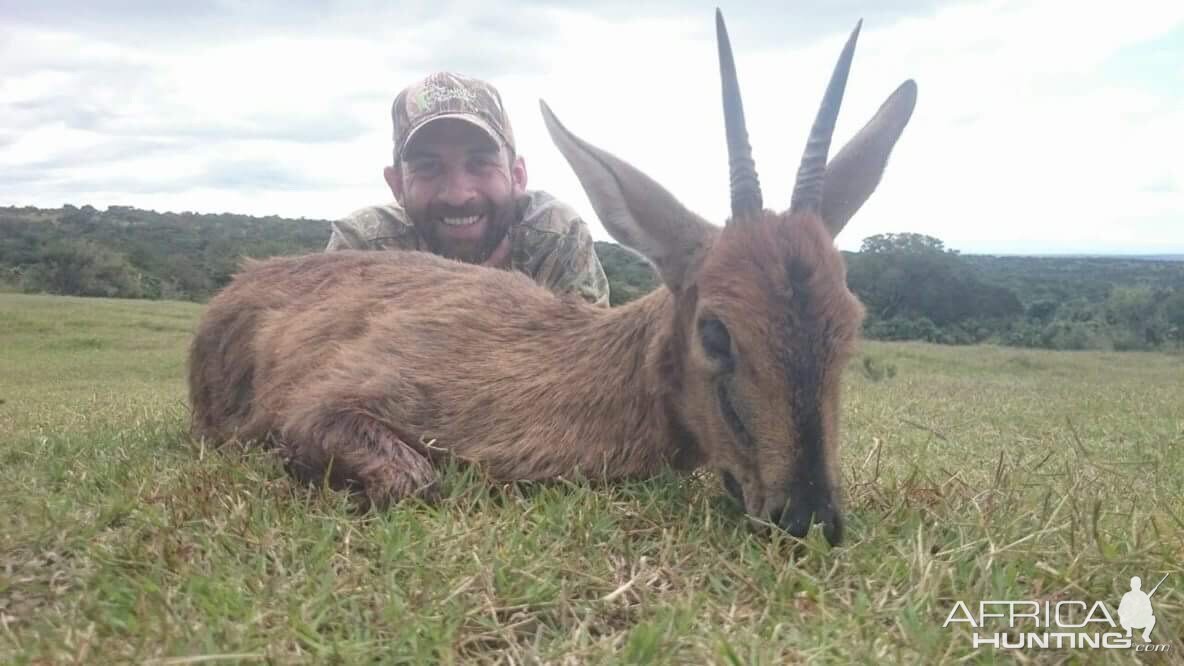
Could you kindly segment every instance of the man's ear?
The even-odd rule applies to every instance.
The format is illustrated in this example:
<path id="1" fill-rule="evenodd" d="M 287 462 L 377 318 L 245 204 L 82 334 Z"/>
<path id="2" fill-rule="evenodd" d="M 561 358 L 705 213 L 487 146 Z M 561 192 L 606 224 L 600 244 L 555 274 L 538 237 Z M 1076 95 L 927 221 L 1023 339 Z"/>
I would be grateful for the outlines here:
<path id="1" fill-rule="evenodd" d="M 397 201 L 402 202 L 404 191 L 404 184 L 402 170 L 400 167 L 387 165 L 384 169 L 383 174 L 384 178 L 393 195 Z"/>
<path id="2" fill-rule="evenodd" d="M 512 191 L 517 196 L 524 194 L 527 184 L 527 171 L 524 158 L 520 156 L 516 156 L 510 170 Z"/>

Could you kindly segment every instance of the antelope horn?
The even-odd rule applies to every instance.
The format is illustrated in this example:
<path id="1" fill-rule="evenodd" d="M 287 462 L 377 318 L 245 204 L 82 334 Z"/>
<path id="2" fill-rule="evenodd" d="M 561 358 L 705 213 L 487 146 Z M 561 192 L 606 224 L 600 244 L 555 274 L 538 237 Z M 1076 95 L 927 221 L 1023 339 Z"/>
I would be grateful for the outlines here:
<path id="1" fill-rule="evenodd" d="M 759 213 L 763 208 L 762 196 L 748 138 L 739 88 L 733 56 L 722 14 L 717 7 L 716 22 L 721 81 L 729 164 L 732 218 L 736 219 L 752 213 Z"/>
<path id="2" fill-rule="evenodd" d="M 790 207 L 791 212 L 804 211 L 818 212 L 821 206 L 823 191 L 823 182 L 830 144 L 841 104 L 857 38 L 862 24 L 860 19 L 855 27 L 841 53 L 830 80 L 810 133 L 797 176 Z"/>

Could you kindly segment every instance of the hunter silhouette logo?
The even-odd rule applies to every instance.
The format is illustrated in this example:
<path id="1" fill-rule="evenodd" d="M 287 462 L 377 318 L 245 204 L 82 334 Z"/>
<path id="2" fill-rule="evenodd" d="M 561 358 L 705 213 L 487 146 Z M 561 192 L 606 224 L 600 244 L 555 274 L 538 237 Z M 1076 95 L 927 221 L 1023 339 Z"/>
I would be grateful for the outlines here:
<path id="1" fill-rule="evenodd" d="M 1126 631 L 1127 638 L 1132 635 L 1132 629 L 1143 629 L 1143 639 L 1145 643 L 1150 643 L 1150 634 L 1156 622 L 1150 598 L 1167 577 L 1167 573 L 1148 594 L 1141 591 L 1141 579 L 1137 576 L 1130 578 L 1131 590 L 1124 595 L 1118 608 L 1118 613 L 1121 625 Z"/>
<path id="2" fill-rule="evenodd" d="M 1171 648 L 1169 644 L 1150 645 L 1152 630 L 1157 623 L 1151 598 L 1167 578 L 1166 573 L 1149 592 L 1142 591 L 1142 579 L 1137 576 L 1130 578 L 1130 590 L 1123 595 L 1115 614 L 1107 603 L 1099 600 L 1091 604 L 1078 600 L 982 600 L 973 608 L 962 601 L 956 601 L 942 627 L 960 623 L 970 625 L 972 647 L 991 646 L 1004 649 L 1131 649 L 1136 652 L 1166 652 Z M 1131 637 L 1134 630 L 1142 630 L 1141 642 Z"/>

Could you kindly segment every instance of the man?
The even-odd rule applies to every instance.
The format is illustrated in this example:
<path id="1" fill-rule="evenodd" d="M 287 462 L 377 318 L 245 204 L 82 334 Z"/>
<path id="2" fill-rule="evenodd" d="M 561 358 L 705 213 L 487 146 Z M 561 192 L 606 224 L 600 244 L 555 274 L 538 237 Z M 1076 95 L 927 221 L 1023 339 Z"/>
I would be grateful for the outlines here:
<path id="1" fill-rule="evenodd" d="M 389 204 L 364 208 L 333 224 L 327 250 L 355 249 L 428 251 L 469 263 L 521 271 L 558 294 L 574 294 L 596 305 L 609 306 L 609 286 L 586 223 L 569 207 L 543 191 L 528 191 L 525 161 L 516 152 L 514 136 L 498 90 L 486 82 L 441 71 L 411 85 L 398 94 L 391 109 L 394 137 L 394 163 L 384 168 L 384 177 L 396 201 Z"/>

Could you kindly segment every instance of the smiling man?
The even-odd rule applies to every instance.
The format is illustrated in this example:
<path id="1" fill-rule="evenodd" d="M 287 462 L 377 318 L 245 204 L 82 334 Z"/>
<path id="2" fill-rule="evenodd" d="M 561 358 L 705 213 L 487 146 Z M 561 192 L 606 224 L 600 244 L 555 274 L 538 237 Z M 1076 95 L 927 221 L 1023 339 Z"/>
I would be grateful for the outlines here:
<path id="1" fill-rule="evenodd" d="M 610 289 L 587 225 L 573 209 L 545 192 L 526 190 L 527 174 L 524 159 L 516 153 L 513 132 L 498 91 L 489 83 L 451 73 L 435 73 L 399 92 L 391 109 L 395 143 L 393 164 L 383 170 L 395 202 L 364 208 L 333 224 L 327 249 L 422 250 L 470 263 L 521 271 L 558 294 L 574 294 L 594 304 L 608 306 Z"/>

